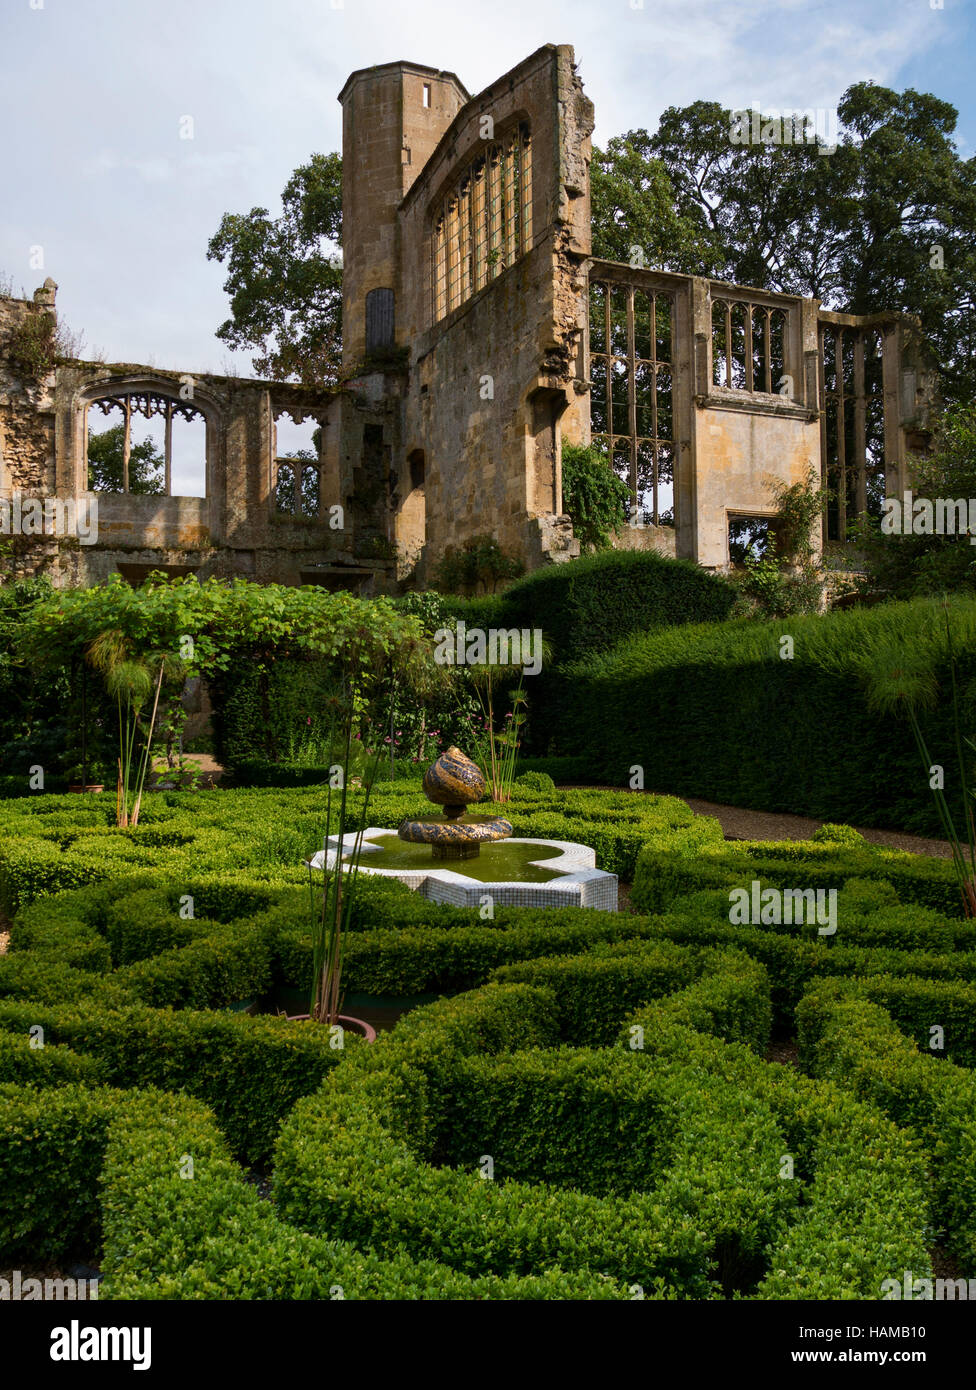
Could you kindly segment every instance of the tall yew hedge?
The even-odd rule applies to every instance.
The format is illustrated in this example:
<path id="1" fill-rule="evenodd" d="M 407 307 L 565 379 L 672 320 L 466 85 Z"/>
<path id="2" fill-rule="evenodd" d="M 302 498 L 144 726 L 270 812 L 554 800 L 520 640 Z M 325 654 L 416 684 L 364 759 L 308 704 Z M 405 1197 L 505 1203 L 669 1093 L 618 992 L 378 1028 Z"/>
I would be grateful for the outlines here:
<path id="1" fill-rule="evenodd" d="M 942 835 L 926 772 L 905 716 L 875 714 L 868 699 L 871 670 L 924 665 L 933 672 L 938 685 L 938 702 L 919 716 L 933 762 L 944 767 L 945 790 L 962 832 L 962 798 L 952 719 L 952 664 L 954 660 L 962 734 L 976 735 L 976 600 L 959 598 L 949 604 L 953 658 L 948 648 L 943 605 L 923 600 L 813 617 L 689 626 L 648 632 L 548 673 L 540 687 L 533 728 L 545 731 L 546 753 L 579 756 L 593 781 L 627 786 L 634 766 L 642 767 L 645 789 L 843 822 Z M 793 638 L 793 658 L 783 658 L 783 637 Z M 966 745 L 965 754 L 972 777 L 976 753 Z"/>

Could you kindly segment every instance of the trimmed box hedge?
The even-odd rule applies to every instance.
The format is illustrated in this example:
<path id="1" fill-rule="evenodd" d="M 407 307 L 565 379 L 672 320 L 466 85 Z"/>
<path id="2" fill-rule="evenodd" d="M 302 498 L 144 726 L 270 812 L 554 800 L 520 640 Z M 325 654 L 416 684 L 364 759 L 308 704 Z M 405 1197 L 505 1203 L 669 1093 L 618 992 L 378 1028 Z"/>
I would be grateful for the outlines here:
<path id="1" fill-rule="evenodd" d="M 917 1135 L 927 1157 L 931 1208 L 941 1241 L 970 1277 L 976 1276 L 976 1196 L 972 1176 L 976 1162 L 976 1079 L 972 1071 L 940 1059 L 937 1054 L 920 1052 L 914 1041 L 903 1034 L 889 1012 L 872 1000 L 874 980 L 820 982 L 805 995 L 797 1011 L 798 1037 L 802 1062 L 814 1075 L 829 1077 L 850 1088 L 859 1098 L 878 1107 L 901 1127 Z"/>
<path id="2" fill-rule="evenodd" d="M 716 825 L 676 801 L 609 792 L 555 795 L 545 782 L 524 786 L 507 809 L 527 825 L 565 823 L 614 862 L 637 864 L 657 910 L 648 916 L 503 907 L 486 921 L 475 911 L 434 905 L 392 881 L 362 879 L 345 945 L 346 990 L 396 996 L 470 990 L 408 1014 L 372 1047 L 350 1037 L 340 1052 L 318 1026 L 225 1010 L 274 986 L 309 984 L 307 885 L 293 857 L 319 833 L 322 793 L 242 792 L 148 798 L 144 834 L 125 838 L 118 860 L 97 851 L 119 841 L 101 805 L 17 803 L 4 850 L 44 847 L 70 866 L 63 892 L 0 859 L 0 881 L 23 899 L 0 970 L 0 1153 L 18 1209 L 0 1227 L 0 1252 L 12 1259 L 97 1257 L 106 1275 L 103 1298 L 872 1298 L 906 1267 L 924 1277 L 930 1231 L 958 1224 L 957 1259 L 970 1249 L 968 1090 L 976 964 L 971 925 L 939 910 L 945 879 L 911 857 L 884 860 L 835 827 L 832 841 L 810 848 L 722 845 Z M 946 1058 L 920 1057 L 908 1083 L 879 1043 L 867 1085 L 849 1065 L 813 1079 L 763 1060 L 772 1024 L 790 1026 L 801 999 L 836 989 L 860 1008 L 887 1008 L 922 1041 L 931 1022 L 946 1024 Z M 838 935 L 728 922 L 728 883 L 756 864 L 762 881 L 793 887 L 798 870 L 839 885 Z M 378 813 L 391 825 L 419 804 L 415 787 L 396 783 L 377 796 Z M 277 1207 L 265 1202 L 234 1160 L 272 1166 Z M 80 860 L 111 876 L 70 887 Z M 925 1167 L 942 1121 L 961 1158 L 940 1149 Z M 76 1138 L 79 1157 L 60 1172 L 55 1153 Z M 702 864 L 726 876 L 702 891 Z"/>

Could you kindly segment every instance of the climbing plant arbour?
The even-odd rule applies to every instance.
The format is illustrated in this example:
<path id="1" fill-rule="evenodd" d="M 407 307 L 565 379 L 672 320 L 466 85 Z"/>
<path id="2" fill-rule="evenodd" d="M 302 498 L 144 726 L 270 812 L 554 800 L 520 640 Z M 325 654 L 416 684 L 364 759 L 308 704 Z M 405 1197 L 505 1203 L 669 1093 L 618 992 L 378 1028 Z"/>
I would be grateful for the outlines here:
<path id="1" fill-rule="evenodd" d="M 417 618 L 397 610 L 390 599 L 363 600 L 345 592 L 330 593 L 318 588 L 255 584 L 244 579 L 198 581 L 192 576 L 174 581 L 158 573 L 134 590 L 117 575 L 95 588 L 52 592 L 35 603 L 16 635 L 16 657 L 30 670 L 61 669 L 108 630 L 121 633 L 135 659 L 167 650 L 184 663 L 187 676 L 201 675 L 219 685 L 221 675 L 243 665 L 260 675 L 280 659 L 295 655 L 335 663 L 367 693 L 393 663 L 402 688 L 423 688 L 431 649 Z"/>

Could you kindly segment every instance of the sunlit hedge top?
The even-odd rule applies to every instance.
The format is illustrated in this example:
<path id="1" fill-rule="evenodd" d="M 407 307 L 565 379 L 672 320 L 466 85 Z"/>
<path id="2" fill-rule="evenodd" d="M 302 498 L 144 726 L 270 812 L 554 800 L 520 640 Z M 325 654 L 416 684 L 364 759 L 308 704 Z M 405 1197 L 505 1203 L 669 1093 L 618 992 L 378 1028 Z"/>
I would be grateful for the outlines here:
<path id="1" fill-rule="evenodd" d="M 398 611 L 389 598 L 361 599 L 346 592 L 329 592 L 319 588 L 259 584 L 243 579 L 151 579 L 135 590 L 117 575 L 94 588 L 54 591 L 34 604 L 16 634 L 18 654 L 31 665 L 59 665 L 86 650 L 94 637 L 115 628 L 129 638 L 137 651 L 173 650 L 181 655 L 191 673 L 209 675 L 226 669 L 243 658 L 260 667 L 282 656 L 303 654 L 339 660 L 350 671 L 366 677 L 390 671 L 391 663 L 400 678 L 415 684 L 431 668 L 430 648 L 417 617 Z"/>

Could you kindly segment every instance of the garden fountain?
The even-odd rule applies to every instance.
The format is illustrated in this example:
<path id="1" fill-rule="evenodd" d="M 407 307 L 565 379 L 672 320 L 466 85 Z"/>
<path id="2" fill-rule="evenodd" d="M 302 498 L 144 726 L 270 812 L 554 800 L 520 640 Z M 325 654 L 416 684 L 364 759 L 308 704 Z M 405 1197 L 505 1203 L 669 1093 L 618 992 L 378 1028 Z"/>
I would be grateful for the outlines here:
<path id="1" fill-rule="evenodd" d="M 399 839 L 409 843 L 430 844 L 434 860 L 457 860 L 478 857 L 483 843 L 491 843 L 512 837 L 514 827 L 502 817 L 470 817 L 465 814 L 467 805 L 482 800 L 486 790 L 486 780 L 477 765 L 453 745 L 424 774 L 422 788 L 429 801 L 443 807 L 445 817 L 403 821 L 397 833 Z"/>
<path id="2" fill-rule="evenodd" d="M 427 799 L 443 808 L 443 816 L 404 820 L 397 831 L 373 826 L 363 832 L 359 865 L 360 873 L 395 878 L 434 902 L 481 909 L 488 895 L 493 906 L 555 907 L 574 906 L 617 911 L 617 876 L 596 868 L 594 849 L 576 842 L 515 837 L 511 822 L 500 816 L 467 815 L 467 807 L 483 797 L 487 786 L 479 767 L 453 746 L 428 769 L 422 784 Z M 311 861 L 312 868 L 332 867 L 340 851 L 344 860 L 353 852 L 348 834 L 341 844 L 335 835 Z"/>

